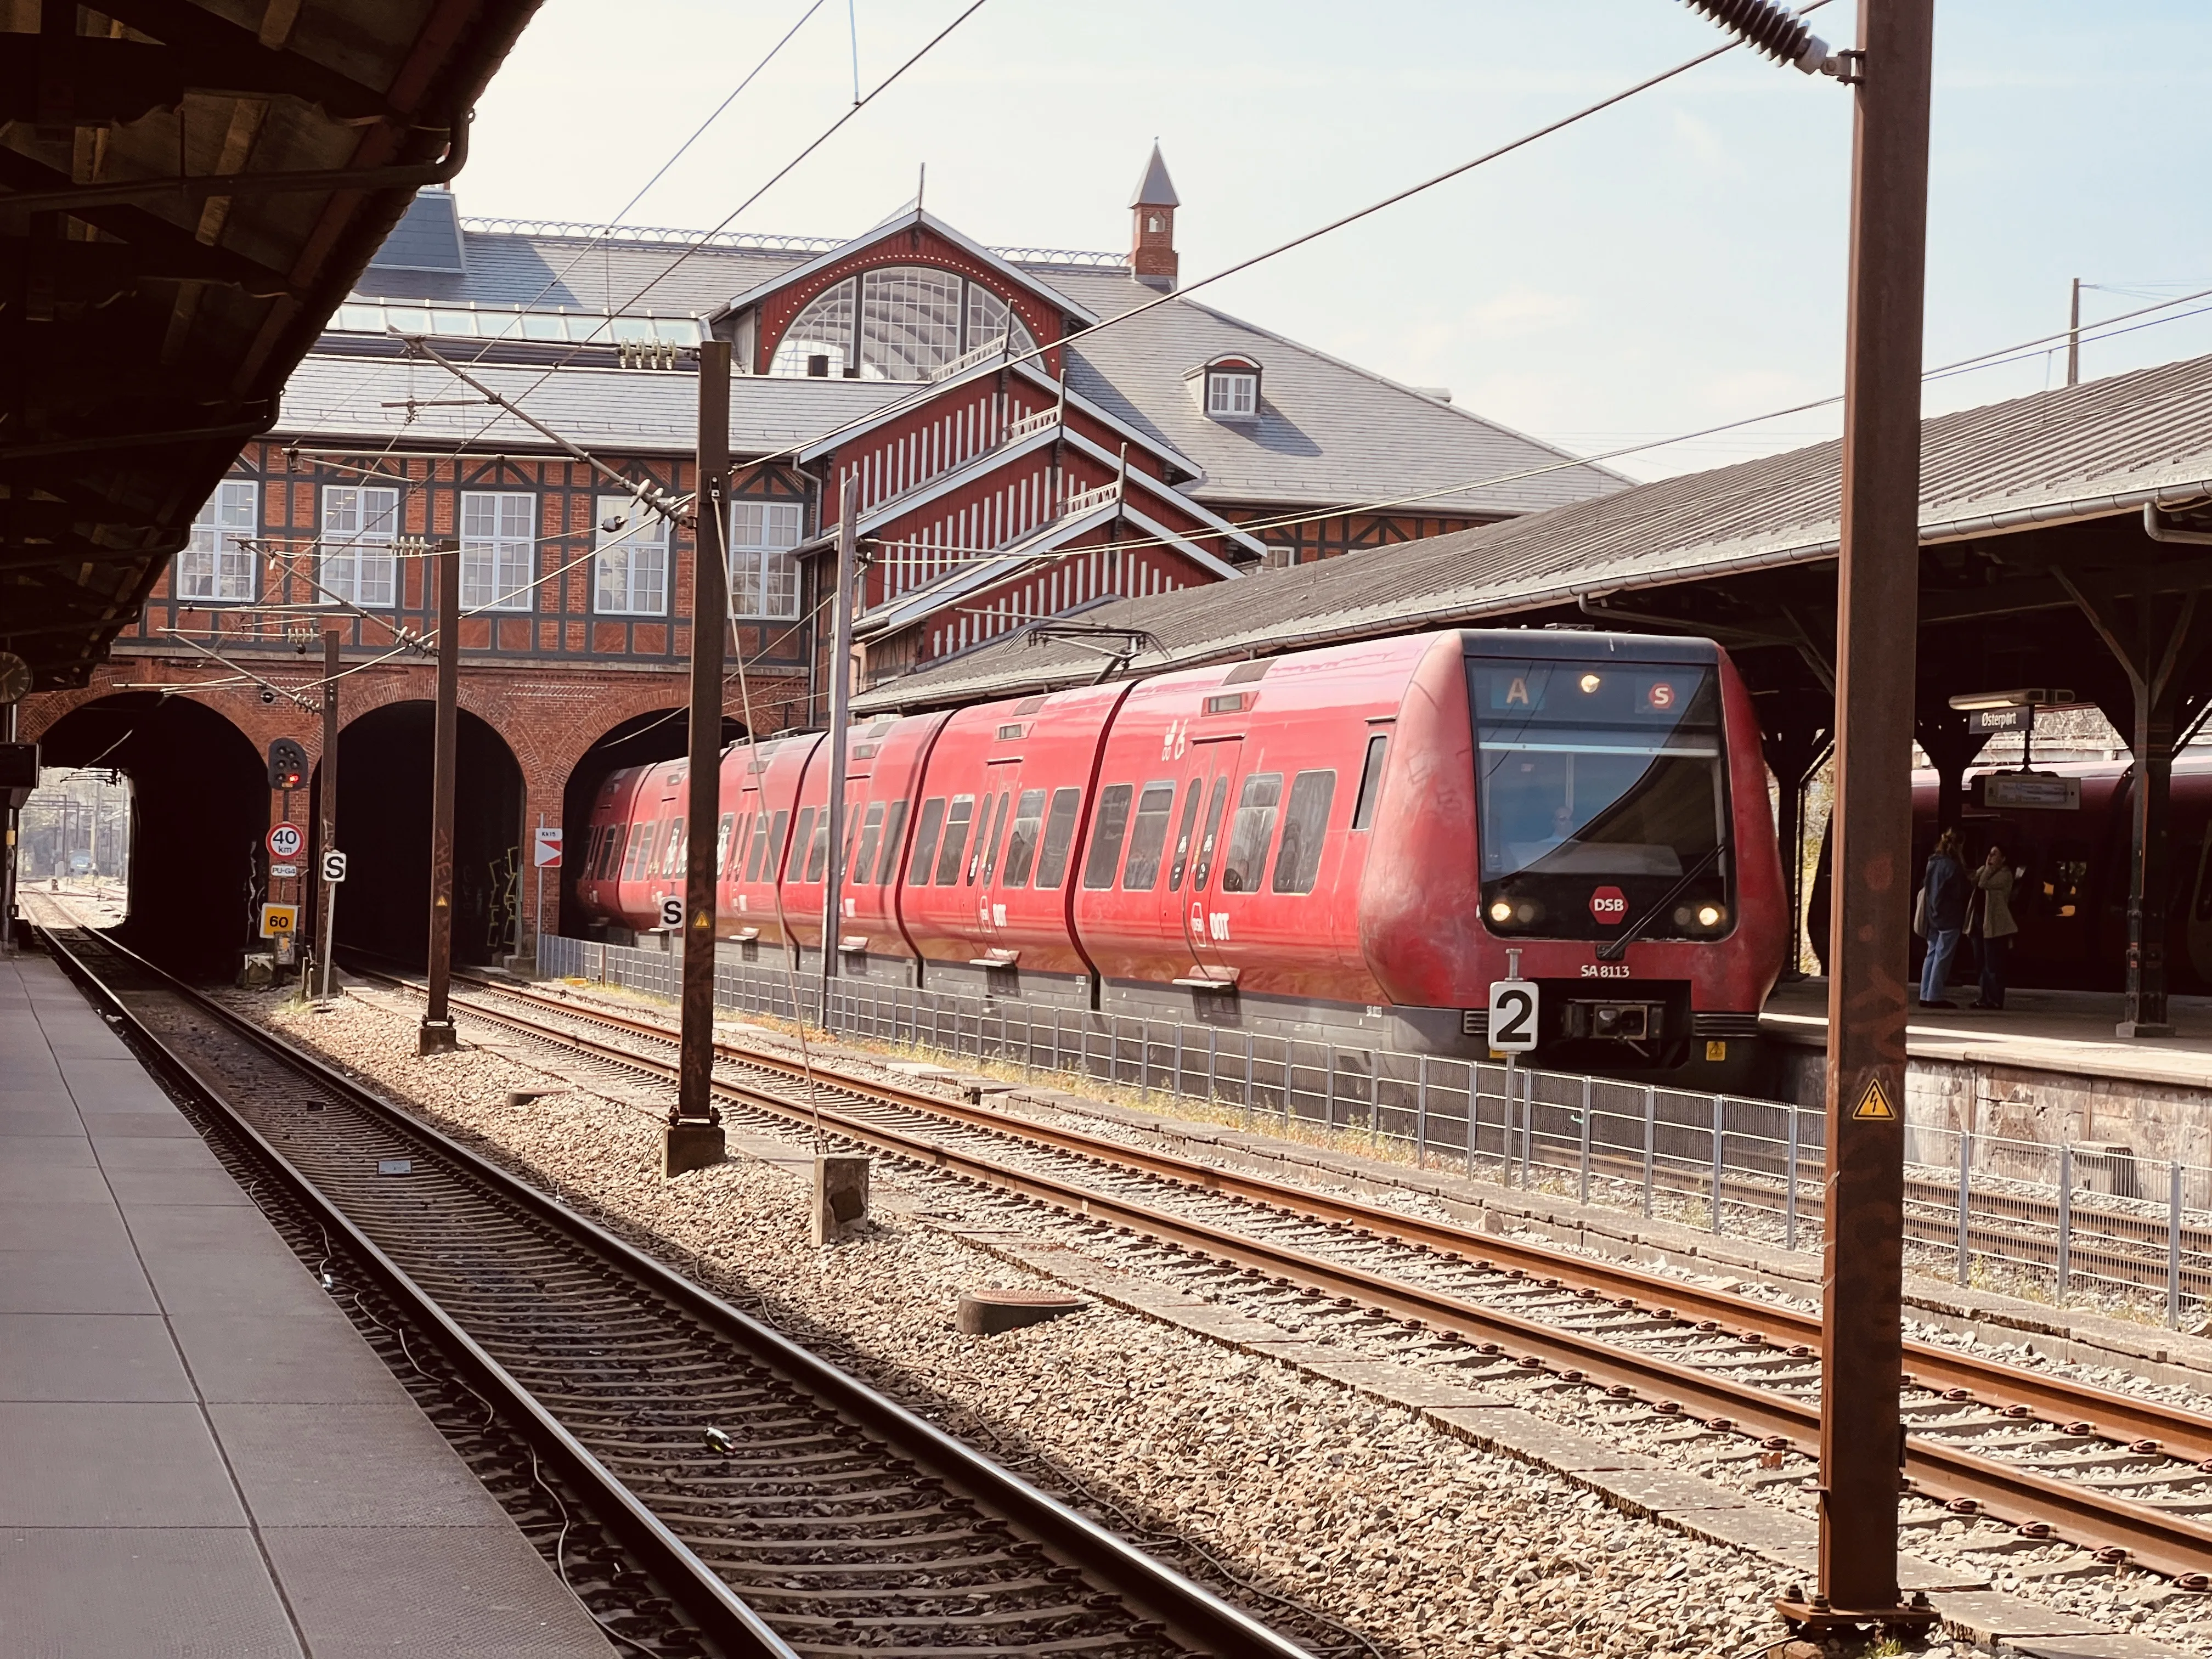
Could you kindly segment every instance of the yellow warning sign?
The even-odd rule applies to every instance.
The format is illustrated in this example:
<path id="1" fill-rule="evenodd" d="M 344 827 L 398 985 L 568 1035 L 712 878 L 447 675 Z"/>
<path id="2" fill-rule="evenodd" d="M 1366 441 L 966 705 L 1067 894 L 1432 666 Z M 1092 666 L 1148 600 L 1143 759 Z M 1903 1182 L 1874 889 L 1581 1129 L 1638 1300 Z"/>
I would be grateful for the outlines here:
<path id="1" fill-rule="evenodd" d="M 262 908 L 260 934 L 264 939 L 289 936 L 295 932 L 297 908 L 292 905 L 264 903 Z"/>
<path id="2" fill-rule="evenodd" d="M 1894 1121 L 1897 1115 L 1878 1079 L 1870 1079 L 1852 1115 L 1855 1120 Z"/>

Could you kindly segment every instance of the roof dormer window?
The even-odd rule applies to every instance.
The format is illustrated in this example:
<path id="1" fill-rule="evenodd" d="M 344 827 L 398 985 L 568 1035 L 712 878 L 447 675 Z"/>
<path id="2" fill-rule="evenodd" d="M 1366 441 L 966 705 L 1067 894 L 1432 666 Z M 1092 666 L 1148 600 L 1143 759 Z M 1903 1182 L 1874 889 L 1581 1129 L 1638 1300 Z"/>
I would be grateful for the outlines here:
<path id="1" fill-rule="evenodd" d="M 1249 358 L 1233 357 L 1215 359 L 1187 374 L 1204 414 L 1216 420 L 1233 422 L 1257 420 L 1260 411 L 1261 365 Z"/>
<path id="2" fill-rule="evenodd" d="M 1257 414 L 1257 373 L 1227 370 L 1209 370 L 1206 380 L 1206 413 L 1218 418 L 1250 417 Z"/>

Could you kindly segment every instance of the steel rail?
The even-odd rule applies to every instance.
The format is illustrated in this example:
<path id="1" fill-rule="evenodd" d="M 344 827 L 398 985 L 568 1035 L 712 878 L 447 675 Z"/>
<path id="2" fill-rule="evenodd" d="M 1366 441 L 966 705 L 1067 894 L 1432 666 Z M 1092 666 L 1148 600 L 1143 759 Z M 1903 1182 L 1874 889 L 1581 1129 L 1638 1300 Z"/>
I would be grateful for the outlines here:
<path id="1" fill-rule="evenodd" d="M 799 1106 L 760 1090 L 717 1079 L 715 1093 L 804 1125 L 815 1118 L 855 1141 L 1293 1284 L 1366 1304 L 1402 1319 L 1512 1346 L 1545 1368 L 1681 1406 L 1693 1401 L 1721 1425 L 1788 1440 L 1802 1453 L 1817 1442 L 1821 1415 L 1817 1406 L 1504 1311 L 1217 1228 L 1052 1176 L 1007 1168 L 955 1147 L 867 1122 L 829 1106 Z M 2212 1569 L 2212 1526 L 1909 1433 L 1902 1446 L 1906 1476 L 1912 1487 L 1941 1501 L 1962 1501 L 2021 1520 L 2045 1522 L 2060 1536 L 2091 1550 L 2118 1547 L 2140 1565 L 2174 1577 Z M 465 1000 L 467 1012 L 665 1080 L 676 1076 L 674 1065 Z M 840 1085 L 904 1104 L 909 1091 L 840 1079 Z M 1564 1283 L 1561 1261 L 1539 1252 L 1526 1252 Z M 1638 1275 L 1665 1288 L 1670 1303 L 1682 1303 L 1678 1282 Z M 1497 1241 L 1449 1230 L 1495 1255 Z M 1266 1182 L 1306 1201 L 1323 1195 Z M 1006 1119 L 993 1117 L 981 1126 L 1006 1133 Z M 1739 1314 L 1759 1305 L 1728 1297 Z M 945 1102 L 928 1101 L 929 1109 L 948 1116 Z M 665 1042 L 665 1031 L 637 1026 L 642 1033 Z M 758 1057 L 741 1049 L 735 1057 L 751 1064 Z"/>
<path id="2" fill-rule="evenodd" d="M 1722 1325 L 1782 1347 L 1818 1346 L 1820 1316 L 1627 1265 L 1551 1251 L 1273 1177 L 1241 1171 L 852 1075 L 816 1061 L 811 1075 L 840 1089 L 976 1128 L 1331 1224 L 1350 1226 L 1450 1256 L 1496 1264 L 1631 1304 Z M 2153 1439 L 2177 1457 L 2212 1460 L 2212 1416 L 1924 1342 L 1908 1341 L 1905 1349 L 1913 1380 L 1936 1391 L 1965 1389 L 1972 1399 L 1999 1409 L 2019 1405 L 2064 1425 L 2086 1421 L 2102 1437 L 2133 1443 Z M 664 1024 L 591 1008 L 469 975 L 466 982 L 568 1015 L 665 1042 L 673 1039 Z M 809 1072 L 796 1061 L 751 1048 L 717 1042 L 720 1057 L 804 1082 Z M 492 1018 L 513 1018 L 473 1000 L 471 1011 Z M 635 1054 L 616 1050 L 614 1057 L 632 1063 Z"/>
<path id="3" fill-rule="evenodd" d="M 204 1075 L 134 1009 L 128 999 L 52 928 L 34 930 L 96 1003 L 106 1006 L 171 1080 L 210 1110 L 287 1194 L 362 1264 L 384 1292 L 408 1311 L 450 1361 L 580 1493 L 600 1521 L 637 1557 L 662 1593 L 684 1611 L 722 1654 L 760 1659 L 799 1659 L 793 1650 L 489 1353 L 236 1109 L 219 1085 Z M 112 940 L 100 945 L 167 983 L 164 988 L 286 1060 L 348 1098 L 367 1098 L 363 1092 L 319 1063 L 271 1045 L 264 1034 Z"/>
<path id="4" fill-rule="evenodd" d="M 670 1301 L 768 1370 L 847 1417 L 975 1503 L 1095 1573 L 1185 1647 L 1226 1659 L 1312 1659 L 1309 1652 L 911 1412 L 412 1115 L 394 1106 L 315 1056 L 179 981 L 113 941 L 100 942 L 283 1066 L 457 1165 L 465 1175 L 628 1278 Z M 688 1560 L 687 1578 L 667 1587 L 672 1598 L 697 1619 L 692 1599 L 718 1617 L 709 1633 L 728 1629 L 731 1651 L 763 1659 L 799 1659 L 792 1649 L 425 1293 L 150 1030 L 49 929 L 40 929 L 195 1093 L 210 1097 L 298 1196 L 369 1260 L 453 1352 L 523 1411 L 520 1419 L 577 1469 L 580 1487 L 607 1493 L 659 1559 Z"/>

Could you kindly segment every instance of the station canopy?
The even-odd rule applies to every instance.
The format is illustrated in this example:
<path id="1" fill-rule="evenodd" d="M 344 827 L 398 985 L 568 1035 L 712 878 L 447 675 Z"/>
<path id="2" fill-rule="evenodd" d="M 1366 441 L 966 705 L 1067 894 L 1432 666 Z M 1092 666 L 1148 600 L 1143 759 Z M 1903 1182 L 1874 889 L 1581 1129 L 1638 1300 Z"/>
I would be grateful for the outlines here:
<path id="1" fill-rule="evenodd" d="M 0 79 L 0 647 L 30 661 L 35 690 L 82 686 L 118 630 L 131 620 L 244 441 L 273 425 L 285 381 L 420 188 L 449 179 L 465 160 L 471 108 L 535 7 L 536 0 L 275 0 L 257 8 L 169 0 L 104 0 L 101 10 L 53 0 L 15 0 L 0 9 L 10 72 Z"/>

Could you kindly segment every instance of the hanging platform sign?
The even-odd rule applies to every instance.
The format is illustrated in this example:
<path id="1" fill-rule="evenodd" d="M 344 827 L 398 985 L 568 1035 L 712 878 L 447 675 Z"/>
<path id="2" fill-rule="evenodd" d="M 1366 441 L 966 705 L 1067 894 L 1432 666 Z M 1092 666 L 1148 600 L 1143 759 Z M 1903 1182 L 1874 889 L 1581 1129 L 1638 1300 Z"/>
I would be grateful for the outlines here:
<path id="1" fill-rule="evenodd" d="M 1986 807 L 2025 810 L 2077 811 L 2081 807 L 2080 779 L 2045 773 L 2009 773 L 1988 774 L 1979 779 L 1982 805 Z"/>

